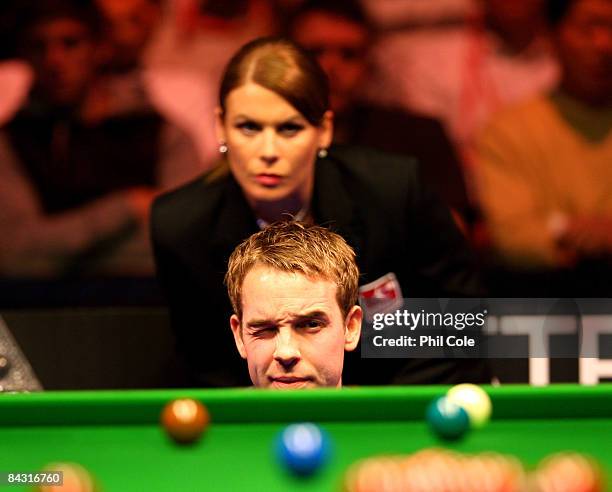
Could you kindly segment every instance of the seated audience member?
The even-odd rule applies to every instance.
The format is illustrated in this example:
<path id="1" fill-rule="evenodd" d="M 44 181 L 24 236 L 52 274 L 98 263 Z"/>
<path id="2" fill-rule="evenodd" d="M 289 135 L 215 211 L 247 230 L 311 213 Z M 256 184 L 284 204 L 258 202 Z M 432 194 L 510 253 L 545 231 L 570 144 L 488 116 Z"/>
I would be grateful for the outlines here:
<path id="1" fill-rule="evenodd" d="M 402 110 L 363 102 L 360 93 L 368 75 L 368 51 L 374 40 L 374 34 L 356 0 L 346 0 L 331 2 L 323 0 L 310 0 L 298 8 L 289 25 L 288 35 L 315 56 L 328 77 L 330 85 L 330 103 L 334 116 L 334 142 L 371 146 L 385 151 L 403 153 L 416 157 L 421 163 L 424 176 L 445 203 L 455 210 L 465 213 L 468 207 L 466 191 L 458 158 L 439 121 Z"/>
<path id="2" fill-rule="evenodd" d="M 153 268 L 147 237 L 149 206 L 155 194 L 190 179 L 201 169 L 191 144 L 156 113 L 148 111 L 93 122 L 84 120 L 81 113 L 96 75 L 99 47 L 100 24 L 96 11 L 82 2 L 62 0 L 35 3 L 23 31 L 22 48 L 33 69 L 34 81 L 27 102 L 0 131 L 0 273 L 5 276 L 53 276 L 94 274 L 151 275 Z"/>
<path id="3" fill-rule="evenodd" d="M 110 43 L 111 55 L 106 67 L 110 72 L 125 73 L 137 68 L 143 63 L 148 48 L 163 18 L 163 0 L 94 0 L 104 19 L 105 28 Z"/>
<path id="4" fill-rule="evenodd" d="M 234 313 L 229 320 L 237 348 L 242 358 L 246 359 L 251 380 L 255 386 L 286 389 L 324 386 L 341 387 L 344 351 L 354 351 L 360 339 L 362 309 L 357 305 L 359 273 L 354 252 L 341 236 L 321 227 L 287 221 L 274 224 L 248 238 L 235 249 L 229 260 L 226 282 Z"/>
<path id="5" fill-rule="evenodd" d="M 331 147 L 333 121 L 329 107 L 327 78 L 318 64 L 301 47 L 287 40 L 264 38 L 245 45 L 230 61 L 221 84 L 216 124 L 222 157 L 218 168 L 189 184 L 157 199 L 152 210 L 152 233 L 158 276 L 168 298 L 173 329 L 195 384 L 205 386 L 233 386 L 247 383 L 226 322 L 233 311 L 221 287 L 228 257 L 240 242 L 269 224 L 289 217 L 329 227 L 345 238 L 357 254 L 362 285 L 371 284 L 368 292 L 386 297 L 478 296 L 481 290 L 472 255 L 446 207 L 422 183 L 418 165 L 411 160 L 365 148 Z M 347 384 L 430 383 L 485 379 L 479 361 L 430 359 L 410 360 L 361 360 L 355 352 L 347 354 L 344 377 Z"/>
<path id="6" fill-rule="evenodd" d="M 497 111 L 509 104 L 523 100 L 554 86 L 558 76 L 558 69 L 548 35 L 542 0 L 478 0 L 479 14 L 467 19 L 462 25 L 431 26 L 424 25 L 402 30 L 390 31 L 382 36 L 373 53 L 376 70 L 368 82 L 368 93 L 370 98 L 377 101 L 388 101 L 434 117 L 443 122 L 450 137 L 469 167 L 469 149 L 475 135 Z"/>
<path id="7" fill-rule="evenodd" d="M 93 118 L 129 112 L 152 107 L 170 121 L 186 132 L 193 140 L 203 164 L 210 166 L 216 159 L 216 141 L 214 133 L 214 116 L 201 117 L 214 112 L 217 81 L 207 73 L 196 71 L 188 64 L 167 64 L 152 61 L 155 42 L 165 21 L 169 15 L 168 8 L 164 9 L 162 0 L 95 0 L 104 17 L 105 37 L 109 47 L 109 56 L 102 68 L 103 76 L 98 78 L 96 85 L 96 105 L 89 108 L 88 115 Z"/>
<path id="8" fill-rule="evenodd" d="M 562 78 L 558 89 L 508 109 L 494 119 L 478 140 L 477 151 L 480 172 L 479 187 L 484 212 L 496 250 L 506 263 L 521 267 L 554 269 L 573 266 L 583 260 L 610 258 L 612 251 L 612 87 L 612 3 L 608 0 L 579 0 L 551 1 L 549 6 L 556 47 L 562 68 Z"/>

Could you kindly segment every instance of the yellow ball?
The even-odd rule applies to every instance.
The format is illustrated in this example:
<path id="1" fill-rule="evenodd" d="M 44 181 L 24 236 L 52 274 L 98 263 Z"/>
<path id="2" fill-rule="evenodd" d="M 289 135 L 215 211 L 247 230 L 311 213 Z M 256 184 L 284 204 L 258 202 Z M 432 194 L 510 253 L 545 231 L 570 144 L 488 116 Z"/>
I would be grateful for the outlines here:
<path id="1" fill-rule="evenodd" d="M 476 385 L 467 383 L 457 385 L 453 387 L 448 391 L 447 396 L 448 400 L 464 408 L 468 414 L 470 419 L 470 423 L 473 428 L 482 428 L 489 421 L 492 411 L 492 406 L 491 401 L 488 395 L 483 389 Z"/>

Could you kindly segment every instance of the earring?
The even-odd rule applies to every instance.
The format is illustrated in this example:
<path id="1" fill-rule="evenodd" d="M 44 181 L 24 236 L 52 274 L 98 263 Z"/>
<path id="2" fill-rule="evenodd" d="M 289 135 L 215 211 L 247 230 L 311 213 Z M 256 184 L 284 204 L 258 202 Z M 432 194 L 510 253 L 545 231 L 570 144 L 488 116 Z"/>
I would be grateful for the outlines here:
<path id="1" fill-rule="evenodd" d="M 225 142 L 221 142 L 219 145 L 219 149 L 218 149 L 221 154 L 224 154 L 228 152 L 228 147 L 226 143 Z"/>
<path id="2" fill-rule="evenodd" d="M 326 148 L 320 148 L 317 153 L 318 157 L 322 159 L 328 156 L 328 152 Z"/>

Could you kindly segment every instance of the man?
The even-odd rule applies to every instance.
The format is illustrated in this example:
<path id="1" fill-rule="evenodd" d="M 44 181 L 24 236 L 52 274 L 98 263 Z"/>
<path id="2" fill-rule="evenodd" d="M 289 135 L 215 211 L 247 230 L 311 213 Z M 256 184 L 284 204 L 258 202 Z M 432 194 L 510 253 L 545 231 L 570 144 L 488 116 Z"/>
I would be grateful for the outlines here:
<path id="1" fill-rule="evenodd" d="M 406 111 L 364 102 L 361 98 L 362 89 L 369 76 L 368 52 L 374 41 L 374 33 L 357 1 L 346 0 L 330 2 L 323 0 L 309 0 L 297 9 L 289 24 L 288 33 L 291 38 L 314 55 L 327 75 L 330 83 L 330 98 L 331 108 L 334 113 L 334 142 L 370 146 L 386 151 L 400 153 L 416 157 L 421 164 L 424 176 L 445 203 L 454 210 L 465 216 L 469 209 L 468 200 L 459 160 L 440 123 L 434 119 Z"/>
<path id="2" fill-rule="evenodd" d="M 448 133 L 470 170 L 471 160 L 467 154 L 476 134 L 495 112 L 508 105 L 521 101 L 555 85 L 558 71 L 547 34 L 546 20 L 542 0 L 481 0 L 475 3 L 480 9 L 480 15 L 469 17 L 461 24 L 421 26 L 421 28 L 390 31 L 382 37 L 374 50 L 373 58 L 379 74 L 368 79 L 368 91 L 372 99 L 400 105 L 436 118 L 443 122 Z"/>
<path id="3" fill-rule="evenodd" d="M 55 0 L 33 4 L 21 32 L 20 49 L 32 67 L 33 82 L 28 99 L 0 133 L 0 274 L 8 276 L 49 277 L 109 274 L 134 276 L 151 275 L 153 269 L 147 235 L 148 212 L 151 201 L 157 192 L 182 183 L 200 171 L 199 161 L 191 143 L 154 111 L 146 110 L 92 120 L 85 115 L 94 100 L 92 93 L 101 60 L 101 18 L 92 6 L 73 0 Z"/>
<path id="4" fill-rule="evenodd" d="M 274 224 L 248 238 L 235 249 L 229 260 L 228 271 L 225 278 L 234 313 L 229 319 L 237 349 L 243 359 L 247 360 L 250 378 L 255 386 L 286 389 L 324 386 L 341 387 L 344 351 L 353 351 L 358 343 L 361 329 L 362 311 L 357 304 L 359 271 L 355 261 L 355 253 L 342 237 L 324 228 L 296 222 L 284 222 Z"/>
<path id="5" fill-rule="evenodd" d="M 494 119 L 478 141 L 477 152 L 481 169 L 480 192 L 484 211 L 497 252 L 506 264 L 532 269 L 563 269 L 595 261 L 601 266 L 590 271 L 602 278 L 602 267 L 612 258 L 612 166 L 612 28 L 612 3 L 608 0 L 549 1 L 550 20 L 554 28 L 554 39 L 562 69 L 562 79 L 558 89 L 507 110 Z M 582 287 L 590 289 L 582 294 L 598 295 L 596 277 L 588 276 Z M 580 287 L 574 284 L 566 294 L 576 296 Z M 609 290 L 609 275 L 600 283 Z"/>
<path id="6" fill-rule="evenodd" d="M 108 69 L 119 73 L 135 69 L 142 63 L 142 59 L 162 19 L 162 2 L 158 0 L 94 0 L 105 18 L 112 52 L 108 65 Z"/>
<path id="7" fill-rule="evenodd" d="M 217 156 L 212 116 L 214 109 L 217 82 L 208 73 L 195 71 L 188 63 L 170 64 L 156 58 L 163 32 L 166 17 L 162 0 L 95 0 L 105 20 L 106 35 L 109 46 L 109 56 L 103 68 L 103 75 L 97 85 L 97 96 L 103 103 L 92 109 L 92 114 L 115 114 L 152 107 L 168 120 L 187 133 L 196 145 L 203 169 L 210 167 Z"/>

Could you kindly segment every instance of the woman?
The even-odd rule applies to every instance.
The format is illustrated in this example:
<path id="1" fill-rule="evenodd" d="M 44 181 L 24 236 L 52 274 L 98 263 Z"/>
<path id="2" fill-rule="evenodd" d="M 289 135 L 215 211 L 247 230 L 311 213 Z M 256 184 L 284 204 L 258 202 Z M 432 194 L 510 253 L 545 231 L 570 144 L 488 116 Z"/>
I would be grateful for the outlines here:
<path id="1" fill-rule="evenodd" d="M 343 236 L 355 250 L 364 284 L 393 291 L 396 296 L 424 297 L 480 295 L 469 252 L 448 211 L 420 185 L 416 163 L 363 148 L 329 148 L 332 138 L 333 116 L 329 109 L 327 79 L 319 66 L 300 48 L 287 40 L 261 39 L 247 44 L 232 58 L 222 79 L 216 125 L 222 159 L 220 165 L 207 175 L 155 201 L 152 216 L 152 235 L 159 277 L 168 297 L 172 323 L 194 384 L 212 386 L 248 384 L 247 375 L 233 345 L 229 324 L 231 309 L 222 284 L 228 257 L 238 243 L 272 221 L 294 218 L 329 226 Z M 434 360 L 360 360 L 358 356 L 345 362 L 345 383 L 356 384 L 482 381 L 481 365 Z"/>

